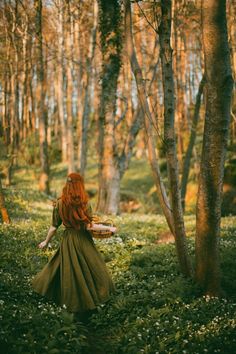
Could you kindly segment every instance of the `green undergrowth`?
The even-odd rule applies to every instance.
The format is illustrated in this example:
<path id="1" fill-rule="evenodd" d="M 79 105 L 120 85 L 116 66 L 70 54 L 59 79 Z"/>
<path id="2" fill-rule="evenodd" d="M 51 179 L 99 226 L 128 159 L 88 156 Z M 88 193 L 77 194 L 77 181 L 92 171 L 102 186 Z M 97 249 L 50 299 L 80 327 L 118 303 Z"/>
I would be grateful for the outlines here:
<path id="1" fill-rule="evenodd" d="M 45 195 L 34 190 L 14 188 L 7 192 L 7 203 L 12 219 L 12 225 L 0 225 L 1 255 L 0 290 L 0 317 L 1 321 L 0 334 L 1 338 L 0 349 L 5 354 L 54 354 L 75 353 L 92 354 L 187 353 L 236 353 L 236 228 L 235 217 L 222 218 L 221 254 L 222 270 L 222 286 L 225 293 L 225 298 L 215 298 L 203 297 L 194 282 L 183 277 L 179 271 L 174 244 L 157 244 L 160 234 L 167 232 L 166 224 L 162 216 L 151 214 L 125 214 L 113 218 L 119 230 L 117 236 L 104 241 L 96 240 L 97 246 L 104 258 L 115 282 L 116 292 L 107 304 L 101 305 L 87 326 L 73 322 L 73 316 L 63 308 L 59 308 L 33 292 L 31 286 L 31 280 L 53 254 L 59 245 L 62 234 L 62 228 L 55 237 L 50 248 L 45 251 L 37 249 L 37 243 L 44 239 L 50 222 L 52 206 L 50 201 Z M 193 215 L 188 215 L 185 220 L 188 237 L 188 250 L 194 260 L 194 239 L 195 219 Z"/>

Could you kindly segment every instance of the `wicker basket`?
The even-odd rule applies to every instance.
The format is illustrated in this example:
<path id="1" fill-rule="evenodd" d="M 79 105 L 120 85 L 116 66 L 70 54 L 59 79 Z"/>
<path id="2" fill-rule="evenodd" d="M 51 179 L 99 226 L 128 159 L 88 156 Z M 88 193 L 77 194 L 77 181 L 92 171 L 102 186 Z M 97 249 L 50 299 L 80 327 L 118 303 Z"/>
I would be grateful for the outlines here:
<path id="1" fill-rule="evenodd" d="M 111 237 L 113 234 L 114 233 L 108 230 L 90 230 L 91 233 L 94 238 L 103 239 Z M 100 224 L 110 226 L 115 226 L 112 220 L 108 219 L 104 221 L 101 221 L 98 216 L 93 216 L 92 220 L 93 222 L 93 224 Z"/>

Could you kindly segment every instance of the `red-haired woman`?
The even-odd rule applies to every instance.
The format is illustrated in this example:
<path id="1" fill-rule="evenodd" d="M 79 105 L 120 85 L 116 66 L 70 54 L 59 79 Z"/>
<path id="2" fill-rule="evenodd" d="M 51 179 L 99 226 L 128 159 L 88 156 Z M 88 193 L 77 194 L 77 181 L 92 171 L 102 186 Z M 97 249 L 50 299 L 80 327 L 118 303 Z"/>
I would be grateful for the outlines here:
<path id="1" fill-rule="evenodd" d="M 98 304 L 105 302 L 113 291 L 114 287 L 104 261 L 95 246 L 89 230 L 96 229 L 105 229 L 109 228 L 112 232 L 116 232 L 116 228 L 103 225 L 96 225 L 92 223 L 91 209 L 88 205 L 88 198 L 84 188 L 83 178 L 77 173 L 71 173 L 68 177 L 62 192 L 62 196 L 58 199 L 53 209 L 52 224 L 48 232 L 47 238 L 38 245 L 40 249 L 46 247 L 59 226 L 63 223 L 65 227 L 62 241 L 59 248 L 40 273 L 37 274 L 33 281 L 33 287 L 36 292 L 47 297 L 59 305 L 66 305 L 67 310 L 75 313 L 86 314 L 95 309 Z"/>

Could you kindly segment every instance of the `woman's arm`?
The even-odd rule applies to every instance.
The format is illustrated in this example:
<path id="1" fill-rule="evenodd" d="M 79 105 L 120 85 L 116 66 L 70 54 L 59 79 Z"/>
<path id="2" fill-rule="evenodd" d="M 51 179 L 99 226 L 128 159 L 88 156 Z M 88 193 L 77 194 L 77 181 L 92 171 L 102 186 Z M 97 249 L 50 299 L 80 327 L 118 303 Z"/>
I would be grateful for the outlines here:
<path id="1" fill-rule="evenodd" d="M 57 229 L 55 226 L 50 226 L 50 228 L 49 228 L 47 236 L 45 240 L 41 242 L 38 246 L 39 248 L 43 248 L 47 246 L 51 239 L 54 235 L 56 233 Z"/>
<path id="2" fill-rule="evenodd" d="M 102 230 L 100 231 L 104 230 L 108 230 L 114 233 L 117 231 L 117 228 L 113 226 L 111 226 L 100 224 L 95 224 L 91 223 L 93 224 L 87 226 L 87 230 L 93 230 L 97 231 Z"/>

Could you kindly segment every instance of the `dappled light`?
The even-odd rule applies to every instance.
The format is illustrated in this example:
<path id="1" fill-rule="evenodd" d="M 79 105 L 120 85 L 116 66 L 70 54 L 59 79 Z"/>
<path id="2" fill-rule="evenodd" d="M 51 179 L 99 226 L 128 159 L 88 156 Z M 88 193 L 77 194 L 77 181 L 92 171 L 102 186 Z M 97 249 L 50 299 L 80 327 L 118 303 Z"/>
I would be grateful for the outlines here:
<path id="1" fill-rule="evenodd" d="M 58 246 L 62 235 L 61 230 L 46 251 L 38 250 L 36 246 L 46 232 L 50 221 L 52 209 L 40 193 L 20 192 L 13 198 L 7 193 L 7 203 L 13 219 L 13 224 L 0 226 L 1 240 L 1 299 L 0 307 L 5 341 L 1 343 L 6 353 L 25 352 L 51 352 L 91 353 L 92 348 L 102 353 L 125 353 L 152 352 L 152 348 L 157 348 L 161 352 L 180 352 L 184 351 L 193 353 L 216 350 L 226 353 L 236 346 L 235 338 L 236 328 L 235 318 L 236 314 L 236 289 L 235 285 L 236 269 L 235 253 L 236 249 L 235 228 L 235 217 L 224 218 L 222 222 L 221 257 L 223 275 L 222 283 L 225 293 L 222 299 L 202 297 L 196 284 L 179 274 L 174 244 L 157 243 L 158 238 L 167 231 L 163 216 L 126 214 L 112 218 L 119 229 L 118 235 L 106 240 L 96 240 L 96 244 L 112 274 L 116 287 L 116 293 L 108 303 L 99 307 L 99 312 L 92 317 L 89 329 L 82 324 L 74 324 L 72 316 L 63 309 L 43 299 L 32 291 L 31 280 L 36 273 L 54 253 Z M 189 215 L 186 219 L 187 232 L 190 236 L 188 242 L 189 253 L 194 254 L 194 217 Z M 12 212 L 17 200 L 20 207 L 20 214 Z M 57 183 L 63 183 L 60 178 Z"/>
<path id="2" fill-rule="evenodd" d="M 85 0 L 0 0 L 0 289 L 0 353 L 8 354 L 236 354 L 236 192 L 236 0 Z"/>

